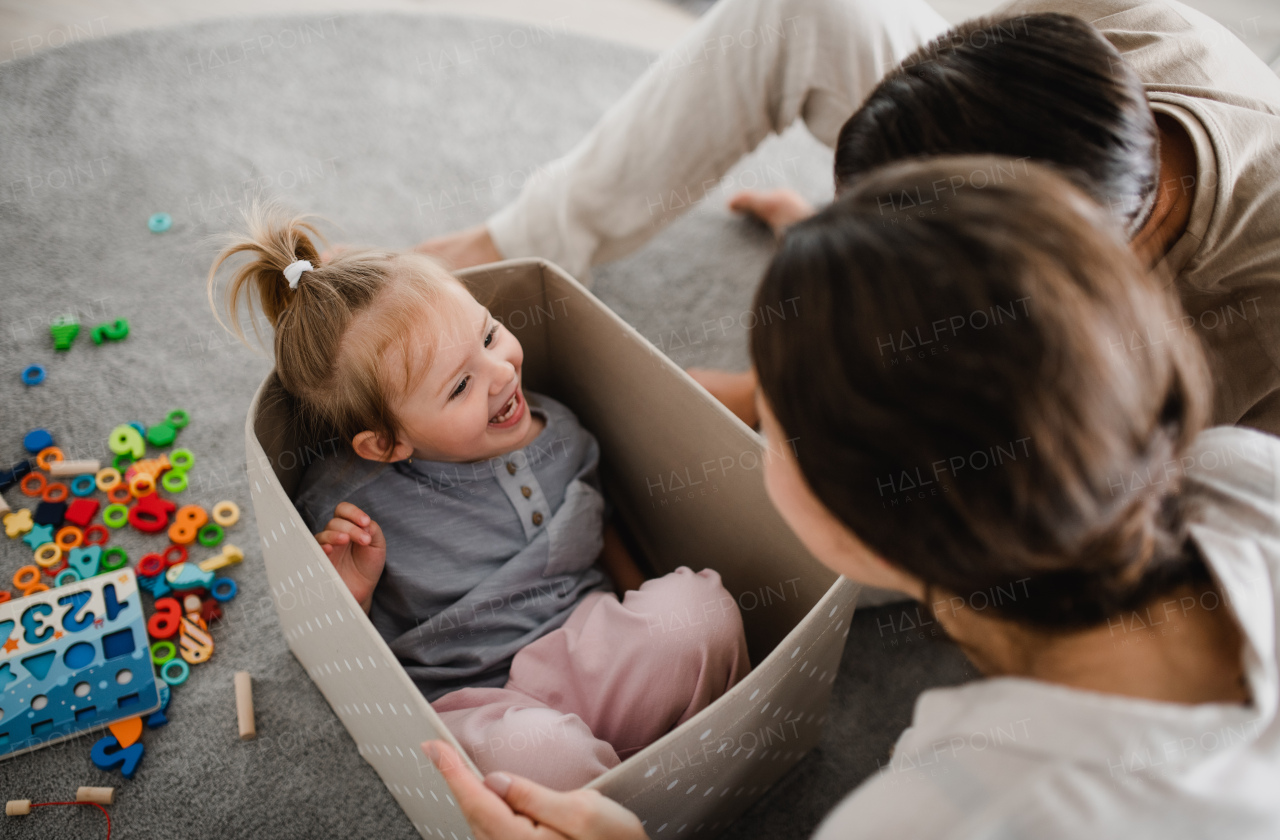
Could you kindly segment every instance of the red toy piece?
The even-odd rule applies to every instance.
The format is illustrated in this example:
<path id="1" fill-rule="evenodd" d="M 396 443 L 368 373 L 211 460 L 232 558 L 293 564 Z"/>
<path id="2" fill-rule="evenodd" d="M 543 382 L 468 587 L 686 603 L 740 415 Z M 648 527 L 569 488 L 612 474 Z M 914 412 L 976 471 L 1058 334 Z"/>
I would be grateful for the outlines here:
<path id="1" fill-rule="evenodd" d="M 64 515 L 64 520 L 84 528 L 88 527 L 91 521 L 98 511 L 101 503 L 95 499 L 87 498 L 78 498 L 70 504 Z"/>
<path id="2" fill-rule="evenodd" d="M 44 573 L 55 578 L 61 572 L 69 567 L 69 563 L 67 557 L 64 556 L 57 565 L 47 568 L 43 568 Z"/>
<path id="3" fill-rule="evenodd" d="M 137 575 L 144 577 L 155 577 L 163 573 L 165 569 L 165 562 L 164 558 L 161 554 L 151 553 L 142 557 L 139 561 L 137 567 Z"/>
<path id="4" fill-rule="evenodd" d="M 158 640 L 171 638 L 178 630 L 182 616 L 180 603 L 173 598 L 165 597 L 156 600 L 154 605 L 155 611 L 148 621 L 148 632 L 151 637 Z"/>
<path id="5" fill-rule="evenodd" d="M 201 618 L 205 621 L 206 625 L 211 625 L 215 620 L 222 618 L 222 612 L 217 601 L 210 596 L 203 601 L 199 613 Z"/>
<path id="6" fill-rule="evenodd" d="M 100 524 L 96 524 L 88 527 L 84 533 L 84 545 L 105 545 L 109 538 L 109 533 L 106 527 Z"/>
<path id="7" fill-rule="evenodd" d="M 181 563 L 186 562 L 188 558 L 188 549 L 183 545 L 177 545 L 175 544 L 168 547 L 163 554 L 166 566 L 172 566 Z"/>
<path id="8" fill-rule="evenodd" d="M 175 503 L 161 498 L 153 492 L 140 497 L 137 501 L 129 510 L 129 521 L 135 528 L 146 533 L 154 533 L 164 530 L 168 525 L 168 517 L 177 507 Z"/>

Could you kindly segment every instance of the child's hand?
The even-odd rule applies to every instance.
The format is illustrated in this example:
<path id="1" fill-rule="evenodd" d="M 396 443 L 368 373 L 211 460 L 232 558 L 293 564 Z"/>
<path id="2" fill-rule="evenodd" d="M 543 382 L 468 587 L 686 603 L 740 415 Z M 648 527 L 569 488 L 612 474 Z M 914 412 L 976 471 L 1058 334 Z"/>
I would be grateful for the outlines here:
<path id="1" fill-rule="evenodd" d="M 328 522 L 325 529 L 315 537 L 352 594 L 367 614 L 370 608 L 373 591 L 379 579 L 385 563 L 386 543 L 381 528 L 367 515 L 352 503 L 342 502 L 335 508 L 335 517 Z"/>

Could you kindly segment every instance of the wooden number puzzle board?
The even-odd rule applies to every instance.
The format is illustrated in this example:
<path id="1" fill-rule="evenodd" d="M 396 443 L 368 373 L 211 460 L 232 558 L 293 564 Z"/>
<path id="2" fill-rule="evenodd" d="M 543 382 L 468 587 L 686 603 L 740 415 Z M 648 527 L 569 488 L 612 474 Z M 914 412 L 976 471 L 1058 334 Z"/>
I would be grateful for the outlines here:
<path id="1" fill-rule="evenodd" d="M 132 570 L 127 568 L 0 604 L 0 759 L 103 727 L 115 721 L 149 713 L 159 708 L 160 697 L 148 646 L 146 625 L 136 578 Z"/>

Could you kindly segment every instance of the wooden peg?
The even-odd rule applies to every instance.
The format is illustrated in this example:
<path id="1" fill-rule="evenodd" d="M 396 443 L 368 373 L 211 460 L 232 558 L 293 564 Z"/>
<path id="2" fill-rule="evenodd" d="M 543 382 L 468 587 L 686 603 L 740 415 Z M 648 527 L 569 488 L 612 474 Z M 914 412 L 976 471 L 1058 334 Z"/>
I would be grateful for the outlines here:
<path id="1" fill-rule="evenodd" d="M 59 477 L 76 476 L 89 473 L 96 474 L 101 468 L 100 462 L 96 460 L 86 460 L 68 461 L 64 460 L 51 463 L 49 471 L 50 476 Z"/>
<path id="2" fill-rule="evenodd" d="M 2 495 L 0 495 L 0 515 L 2 515 L 10 512 L 11 510 L 9 505 Z"/>
<path id="3" fill-rule="evenodd" d="M 250 673 L 246 671 L 237 671 L 234 676 L 234 682 L 236 699 L 239 733 L 241 740 L 249 740 L 256 737 L 253 702 Z"/>
<path id="4" fill-rule="evenodd" d="M 6 803 L 6 816 L 29 815 L 31 808 L 31 800 L 24 799 L 22 800 L 11 800 Z"/>
<path id="5" fill-rule="evenodd" d="M 231 544 L 224 544 L 221 553 L 199 563 L 198 567 L 201 571 L 212 572 L 242 562 L 244 558 L 244 554 L 242 550 Z"/>
<path id="6" fill-rule="evenodd" d="M 76 798 L 76 802 L 90 802 L 105 805 L 109 805 L 113 803 L 114 787 L 96 787 L 82 786 L 77 789 Z"/>

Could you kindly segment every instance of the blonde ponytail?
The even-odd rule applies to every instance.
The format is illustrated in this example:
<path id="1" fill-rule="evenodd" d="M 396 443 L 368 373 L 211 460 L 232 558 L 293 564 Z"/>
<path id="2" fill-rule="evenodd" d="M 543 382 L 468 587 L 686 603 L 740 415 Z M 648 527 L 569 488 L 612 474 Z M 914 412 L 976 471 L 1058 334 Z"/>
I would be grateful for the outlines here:
<path id="1" fill-rule="evenodd" d="M 259 339 L 255 308 L 273 326 L 276 370 L 283 388 L 295 399 L 295 418 L 303 437 L 317 443 L 336 436 L 347 443 L 362 430 L 377 432 L 385 455 L 390 453 L 401 425 L 393 407 L 431 363 L 434 347 L 411 346 L 422 317 L 433 318 L 438 325 L 456 298 L 444 293 L 447 284 L 459 282 L 433 261 L 421 254 L 368 250 L 345 251 L 322 265 L 316 243 L 325 241 L 309 216 L 291 214 L 275 203 L 255 202 L 244 214 L 244 233 L 230 236 L 212 264 L 207 283 L 209 301 L 220 324 L 247 343 L 242 317 L 245 311 Z M 234 269 L 221 298 L 228 320 L 219 315 L 216 277 L 224 263 L 242 253 L 250 257 Z M 312 263 L 292 289 L 284 270 L 301 259 Z M 388 349 L 398 350 L 404 363 L 402 368 L 385 363 Z"/>

